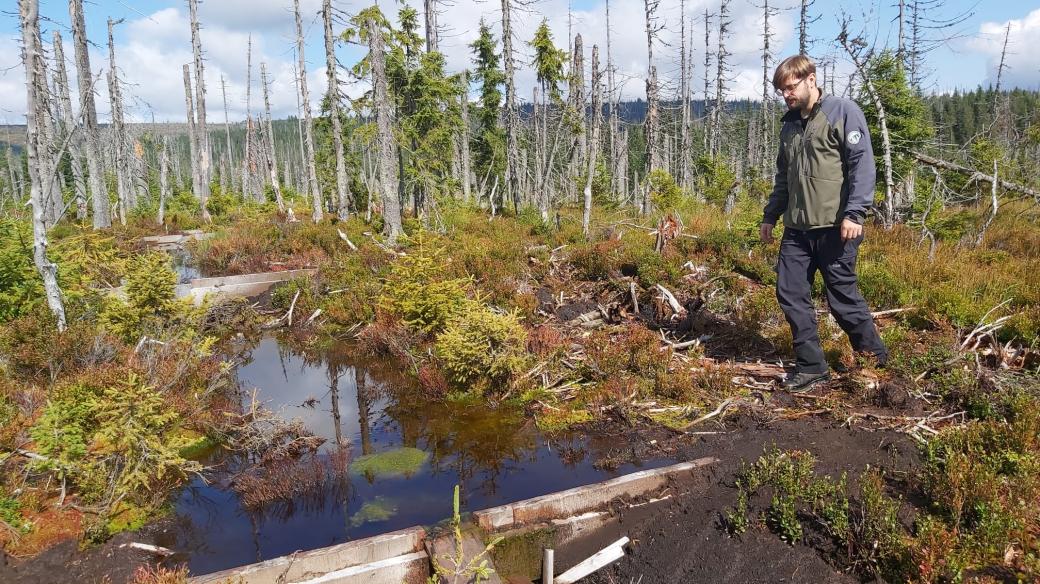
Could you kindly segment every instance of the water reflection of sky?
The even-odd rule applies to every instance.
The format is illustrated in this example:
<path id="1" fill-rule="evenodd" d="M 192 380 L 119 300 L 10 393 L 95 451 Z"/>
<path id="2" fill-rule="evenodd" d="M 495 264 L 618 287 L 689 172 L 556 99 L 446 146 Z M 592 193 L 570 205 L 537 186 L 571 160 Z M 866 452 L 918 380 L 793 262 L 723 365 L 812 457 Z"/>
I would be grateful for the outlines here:
<path id="1" fill-rule="evenodd" d="M 634 465 L 624 465 L 612 472 L 594 469 L 592 463 L 616 444 L 602 444 L 576 435 L 546 438 L 525 418 L 484 408 L 417 401 L 408 389 L 411 380 L 392 364 L 361 362 L 344 349 L 313 357 L 291 353 L 269 337 L 252 350 L 252 358 L 237 371 L 243 390 L 257 389 L 258 400 L 287 418 L 299 418 L 310 431 L 326 439 L 323 452 L 332 452 L 338 443 L 348 444 L 352 458 L 406 446 L 422 449 L 430 455 L 424 466 L 412 476 L 370 479 L 351 474 L 317 498 L 289 502 L 257 514 L 245 511 L 232 491 L 196 479 L 175 502 L 176 527 L 157 542 L 185 554 L 193 573 L 200 574 L 416 525 L 430 525 L 450 516 L 453 485 L 461 484 L 465 509 L 476 510 L 594 482 L 636 470 Z M 359 510 L 368 502 L 390 504 L 397 512 L 388 519 L 360 522 Z M 643 461 L 646 467 L 665 465 L 668 460 Z"/>

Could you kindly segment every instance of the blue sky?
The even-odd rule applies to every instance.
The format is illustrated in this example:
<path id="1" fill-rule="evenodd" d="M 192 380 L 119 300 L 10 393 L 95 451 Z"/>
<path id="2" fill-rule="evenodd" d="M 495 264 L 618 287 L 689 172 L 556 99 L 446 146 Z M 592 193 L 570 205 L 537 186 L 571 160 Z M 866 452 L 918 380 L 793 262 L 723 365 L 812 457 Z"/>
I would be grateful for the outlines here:
<path id="1" fill-rule="evenodd" d="M 133 119 L 184 120 L 184 106 L 180 64 L 191 59 L 185 0 L 86 0 L 88 36 L 94 43 L 91 65 L 96 72 L 106 68 L 106 18 L 126 19 L 115 31 L 117 59 L 129 98 L 128 113 Z M 204 0 L 200 6 L 203 47 L 207 57 L 208 105 L 211 119 L 223 121 L 220 78 L 225 77 L 231 120 L 244 118 L 246 81 L 245 46 L 250 33 L 254 43 L 253 111 L 260 105 L 258 62 L 265 61 L 272 76 L 272 99 L 276 117 L 295 111 L 292 0 Z M 992 84 L 1007 22 L 1013 23 L 1005 85 L 1040 90 L 1040 51 L 1029 50 L 1040 43 L 1040 1 L 949 0 L 930 13 L 935 18 L 948 18 L 965 11 L 975 14 L 955 29 L 962 34 L 927 56 L 928 87 L 935 92 Z M 895 0 L 872 2 L 817 0 L 810 11 L 819 17 L 810 28 L 815 42 L 811 54 L 821 60 L 839 56 L 837 81 L 840 89 L 852 69 L 833 46 L 842 12 L 847 13 L 877 46 L 896 46 Z M 605 52 L 604 0 L 572 0 L 568 19 L 568 0 L 541 0 L 515 19 L 518 41 L 527 41 L 543 17 L 551 24 L 558 45 L 567 45 L 568 29 L 583 34 L 587 53 L 595 43 Z M 612 49 L 626 97 L 641 95 L 647 62 L 642 0 L 611 0 Z M 751 0 L 731 0 L 733 72 L 729 85 L 733 97 L 761 95 L 760 11 Z M 469 65 L 469 48 L 481 16 L 499 30 L 499 1 L 473 2 L 457 1 L 441 8 L 442 48 L 453 71 Z M 17 17 L 13 8 L 0 13 L 0 123 L 24 120 L 24 74 L 19 64 Z M 674 91 L 679 49 L 680 0 L 660 1 L 661 41 L 655 48 L 655 60 L 667 92 Z M 317 102 L 325 90 L 324 53 L 318 0 L 301 0 L 307 37 L 306 56 L 312 102 Z M 778 56 L 796 52 L 797 0 L 772 0 L 783 9 L 773 21 Z M 696 80 L 703 76 L 703 10 L 717 11 L 718 0 L 685 0 L 686 12 L 692 20 Z M 45 44 L 54 28 L 64 33 L 67 57 L 72 55 L 66 0 L 41 0 Z M 529 99 L 534 75 L 522 64 L 518 76 L 520 98 Z M 366 83 L 339 72 L 343 90 L 354 96 L 365 90 Z M 341 63 L 348 65 L 356 61 L 361 49 L 342 45 L 336 50 Z M 335 0 L 334 6 L 350 13 L 366 4 Z M 104 120 L 108 111 L 106 92 L 100 92 L 99 113 Z M 383 11 L 396 13 L 399 3 L 382 0 Z M 526 43 L 517 42 L 520 60 L 526 60 Z M 408 1 L 421 9 L 419 0 Z"/>

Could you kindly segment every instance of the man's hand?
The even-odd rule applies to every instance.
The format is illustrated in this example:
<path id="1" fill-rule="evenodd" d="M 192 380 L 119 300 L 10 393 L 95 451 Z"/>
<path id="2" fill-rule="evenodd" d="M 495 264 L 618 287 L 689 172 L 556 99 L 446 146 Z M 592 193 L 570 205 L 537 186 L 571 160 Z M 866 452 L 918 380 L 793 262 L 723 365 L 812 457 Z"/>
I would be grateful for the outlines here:
<path id="1" fill-rule="evenodd" d="M 841 224 L 840 229 L 841 240 L 844 242 L 858 238 L 863 232 L 863 226 L 849 219 L 844 219 Z"/>
<path id="2" fill-rule="evenodd" d="M 772 233 L 774 228 L 774 224 L 762 223 L 760 226 L 760 238 L 763 243 L 769 244 L 773 242 L 774 240 Z"/>

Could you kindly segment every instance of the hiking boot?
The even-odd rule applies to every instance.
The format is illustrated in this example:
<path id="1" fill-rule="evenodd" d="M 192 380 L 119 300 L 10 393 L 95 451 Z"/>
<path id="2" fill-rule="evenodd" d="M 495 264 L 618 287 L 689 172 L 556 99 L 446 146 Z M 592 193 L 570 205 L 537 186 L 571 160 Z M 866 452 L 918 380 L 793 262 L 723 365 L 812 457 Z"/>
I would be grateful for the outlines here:
<path id="1" fill-rule="evenodd" d="M 799 393 L 808 392 L 815 384 L 829 380 L 830 376 L 829 372 L 818 373 L 798 372 L 788 374 L 781 384 L 781 388 L 792 392 Z"/>

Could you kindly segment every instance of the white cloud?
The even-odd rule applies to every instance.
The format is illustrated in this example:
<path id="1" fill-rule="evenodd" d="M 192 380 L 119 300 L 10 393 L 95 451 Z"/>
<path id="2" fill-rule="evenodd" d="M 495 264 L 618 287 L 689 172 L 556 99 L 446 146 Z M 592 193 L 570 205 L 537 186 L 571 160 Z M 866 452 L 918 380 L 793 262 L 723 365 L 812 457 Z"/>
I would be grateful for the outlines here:
<path id="1" fill-rule="evenodd" d="M 1032 11 L 1022 18 L 1001 22 L 984 22 L 980 26 L 978 35 L 966 41 L 968 48 L 983 54 L 987 57 L 987 74 L 984 84 L 995 84 L 1006 32 L 1008 37 L 1006 63 L 1006 68 L 1002 81 L 1003 87 L 1017 87 L 1031 89 L 1040 88 L 1040 51 L 1035 50 L 1040 44 L 1040 8 Z"/>
<path id="2" fill-rule="evenodd" d="M 278 118 L 296 112 L 294 70 L 294 20 L 289 0 L 211 0 L 200 3 L 201 37 L 206 62 L 207 104 L 210 122 L 224 122 L 220 77 L 225 78 L 231 120 L 241 120 L 245 115 L 246 47 L 251 33 L 253 43 L 252 109 L 259 112 L 263 104 L 259 81 L 259 62 L 268 63 L 273 114 Z M 193 62 L 187 8 L 181 2 L 148 15 L 129 16 L 117 35 L 116 58 L 125 85 L 126 111 L 131 120 L 184 120 L 185 112 L 182 64 Z M 615 0 L 611 3 L 612 51 L 625 98 L 643 97 L 646 71 L 646 41 L 644 9 L 642 0 Z M 730 98 L 754 98 L 761 95 L 761 10 L 747 2 L 732 2 Z M 483 16 L 501 41 L 501 15 L 498 2 L 457 2 L 441 4 L 441 44 L 450 72 L 472 67 L 470 45 L 477 37 L 479 20 Z M 534 79 L 528 42 L 543 18 L 547 20 L 558 46 L 566 48 L 568 33 L 567 1 L 555 0 L 534 4 L 528 12 L 517 12 L 514 18 L 518 99 L 529 102 Z M 679 4 L 662 3 L 658 19 L 663 28 L 653 50 L 664 97 L 673 97 L 678 88 Z M 307 44 L 308 82 L 315 112 L 326 87 L 320 8 L 321 0 L 301 0 Z M 604 6 L 601 0 L 587 10 L 577 10 L 571 15 L 572 31 L 583 35 L 587 68 L 590 64 L 592 45 L 600 45 L 601 62 L 606 65 L 606 32 Z M 703 12 L 717 12 L 718 0 L 687 0 L 687 34 L 693 27 L 694 97 L 700 98 L 703 74 Z M 24 78 L 19 66 L 0 77 L 0 107 L 11 120 L 24 116 Z M 91 63 L 95 72 L 108 68 L 104 30 L 91 30 Z M 794 34 L 790 15 L 785 12 L 773 18 L 774 46 L 782 47 Z M 16 40 L 0 38 L 0 66 L 17 64 L 20 53 Z M 352 97 L 361 93 L 367 84 L 339 71 L 342 88 Z M 349 67 L 363 52 L 363 48 L 340 45 L 337 51 L 342 64 Z M 103 121 L 109 117 L 108 94 L 103 77 L 98 86 L 98 111 Z M 64 34 L 70 74 L 73 78 L 71 37 Z M 398 5 L 384 2 L 382 7 L 395 22 Z M 422 1 L 408 0 L 421 13 Z M 342 31 L 343 23 L 336 23 L 335 32 Z M 716 50 L 713 33 L 711 51 Z"/>

